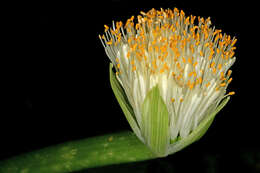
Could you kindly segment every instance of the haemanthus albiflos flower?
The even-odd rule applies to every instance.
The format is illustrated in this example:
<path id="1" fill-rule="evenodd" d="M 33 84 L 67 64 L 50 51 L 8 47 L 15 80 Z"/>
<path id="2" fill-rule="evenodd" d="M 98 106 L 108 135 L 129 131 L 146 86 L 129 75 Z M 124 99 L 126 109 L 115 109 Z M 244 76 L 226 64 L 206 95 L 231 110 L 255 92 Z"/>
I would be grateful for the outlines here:
<path id="1" fill-rule="evenodd" d="M 113 22 L 112 27 L 105 26 L 105 34 L 99 36 L 107 54 L 115 68 L 115 75 L 112 69 L 112 65 L 110 71 L 112 88 L 133 130 L 139 139 L 147 145 L 153 152 L 159 156 L 164 156 L 178 151 L 201 137 L 210 125 L 216 114 L 225 104 L 228 100 L 229 96 L 234 94 L 234 92 L 226 93 L 227 86 L 232 81 L 230 68 L 235 61 L 234 54 L 236 39 L 211 26 L 211 22 L 210 17 L 206 19 L 190 15 L 186 17 L 184 12 L 174 8 L 174 10 L 168 9 L 162 9 L 158 10 L 152 9 L 146 13 L 142 12 L 135 20 L 134 16 L 127 20 L 125 24 L 121 22 Z"/>

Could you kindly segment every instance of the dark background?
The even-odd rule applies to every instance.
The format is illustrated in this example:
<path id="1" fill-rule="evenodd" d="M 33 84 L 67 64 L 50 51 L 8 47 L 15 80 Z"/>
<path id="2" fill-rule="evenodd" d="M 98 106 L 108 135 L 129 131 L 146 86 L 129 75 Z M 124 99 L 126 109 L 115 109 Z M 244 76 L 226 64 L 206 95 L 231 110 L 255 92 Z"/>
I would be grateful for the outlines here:
<path id="1" fill-rule="evenodd" d="M 34 12 L 28 11 L 18 5 L 17 10 L 9 11 L 3 18 L 9 22 L 12 35 L 12 42 L 18 49 L 10 49 L 10 55 L 5 57 L 10 58 L 15 67 L 11 78 L 8 72 L 3 74 L 12 84 L 2 91 L 0 138 L 1 145 L 0 152 L 0 160 L 19 154 L 55 144 L 123 130 L 131 130 L 110 88 L 108 73 L 109 61 L 98 38 L 98 34 L 103 34 L 104 24 L 111 25 L 112 20 L 124 22 L 133 15 L 138 15 L 140 11 L 147 11 L 153 8 L 175 8 L 182 9 L 188 15 L 192 14 L 198 16 L 206 17 L 210 16 L 213 24 L 224 32 L 232 36 L 236 36 L 238 40 L 236 54 L 237 60 L 232 67 L 233 73 L 233 80 L 229 87 L 229 91 L 235 91 L 236 95 L 232 96 L 231 100 L 223 110 L 219 113 L 214 122 L 204 137 L 184 150 L 168 157 L 134 164 L 128 164 L 88 170 L 94 172 L 187 172 L 191 169 L 196 172 L 233 172 L 237 171 L 250 172 L 260 172 L 259 123 L 258 105 L 259 101 L 258 83 L 259 67 L 259 33 L 258 29 L 259 17 L 257 6 L 249 1 L 244 2 L 232 1 L 176 1 L 162 0 L 157 2 L 136 0 L 111 0 L 80 3 L 56 3 L 35 5 L 31 8 Z M 32 100 L 34 100 L 34 113 L 32 113 Z"/>

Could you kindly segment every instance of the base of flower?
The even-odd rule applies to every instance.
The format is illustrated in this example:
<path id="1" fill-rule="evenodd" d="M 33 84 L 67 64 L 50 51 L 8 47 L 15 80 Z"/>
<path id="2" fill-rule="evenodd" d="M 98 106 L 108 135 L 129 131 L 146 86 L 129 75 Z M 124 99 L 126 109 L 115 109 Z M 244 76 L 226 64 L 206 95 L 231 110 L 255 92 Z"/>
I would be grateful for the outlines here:
<path id="1" fill-rule="evenodd" d="M 212 123 L 217 113 L 226 105 L 230 98 L 229 96 L 222 100 L 222 101 L 215 111 L 210 115 L 202 122 L 200 124 L 190 135 L 185 138 L 180 139 L 176 138 L 175 140 L 172 140 L 170 146 L 168 150 L 168 154 L 173 154 L 179 151 L 196 141 L 200 139 L 206 132 Z"/>

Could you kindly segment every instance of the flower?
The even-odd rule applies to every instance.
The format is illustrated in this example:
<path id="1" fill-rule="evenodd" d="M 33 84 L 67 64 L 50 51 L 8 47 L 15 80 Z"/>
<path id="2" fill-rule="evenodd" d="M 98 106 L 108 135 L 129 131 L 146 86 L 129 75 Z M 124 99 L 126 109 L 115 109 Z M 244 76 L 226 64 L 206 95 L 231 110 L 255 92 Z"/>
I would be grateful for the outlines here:
<path id="1" fill-rule="evenodd" d="M 206 19 L 190 15 L 186 17 L 184 12 L 174 8 L 174 10 L 168 9 L 162 9 L 158 10 L 152 9 L 146 13 L 144 12 L 137 16 L 136 23 L 134 16 L 126 21 L 125 25 L 121 22 L 114 22 L 111 28 L 105 25 L 105 35 L 99 36 L 107 54 L 116 70 L 116 75 L 112 70 L 112 65 L 110 71 L 112 88 L 133 130 L 139 139 L 145 143 L 151 150 L 159 156 L 165 156 L 173 153 L 181 149 L 200 138 L 205 132 L 213 120 L 217 112 L 225 105 L 229 98 L 234 92 L 226 93 L 227 86 L 232 81 L 230 68 L 235 61 L 234 54 L 236 39 L 226 34 L 222 34 L 222 31 L 211 26 L 211 22 L 210 17 Z"/>

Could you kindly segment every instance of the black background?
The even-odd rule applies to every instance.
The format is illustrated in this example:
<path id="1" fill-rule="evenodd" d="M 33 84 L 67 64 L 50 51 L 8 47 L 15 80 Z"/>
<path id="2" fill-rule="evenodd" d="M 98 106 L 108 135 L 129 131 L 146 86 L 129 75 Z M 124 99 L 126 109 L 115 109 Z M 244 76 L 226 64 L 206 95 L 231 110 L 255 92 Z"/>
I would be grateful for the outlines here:
<path id="1" fill-rule="evenodd" d="M 236 92 L 227 105 L 218 115 L 207 133 L 200 141 L 193 144 L 184 150 L 166 158 L 149 161 L 128 166 L 142 169 L 145 172 L 181 172 L 187 172 L 191 167 L 194 171 L 207 172 L 230 172 L 242 170 L 249 172 L 256 172 L 260 170 L 259 126 L 259 114 L 258 110 L 259 94 L 258 90 L 259 68 L 259 33 L 258 29 L 259 17 L 257 5 L 250 2 L 226 1 L 174 1 L 164 0 L 155 2 L 136 0 L 111 0 L 80 3 L 56 3 L 35 5 L 31 9 L 35 11 L 30 12 L 18 6 L 18 11 L 14 10 L 3 16 L 11 26 L 12 38 L 10 46 L 14 44 L 17 49 L 11 49 L 8 57 L 16 67 L 11 78 L 8 72 L 3 74 L 12 84 L 2 91 L 1 122 L 0 132 L 1 138 L 0 159 L 4 159 L 15 155 L 70 140 L 74 140 L 124 130 L 131 130 L 110 88 L 108 73 L 109 61 L 98 38 L 98 34 L 103 34 L 104 24 L 111 25 L 112 20 L 124 22 L 133 15 L 138 15 L 140 11 L 147 11 L 153 8 L 172 8 L 176 7 L 183 10 L 188 15 L 192 14 L 198 16 L 206 17 L 210 16 L 213 24 L 225 33 L 238 38 L 236 54 L 237 60 L 232 67 L 233 73 L 233 80 L 229 87 L 230 91 Z M 91 170 L 95 172 L 102 172 L 102 168 Z M 34 97 L 34 111 L 32 114 L 32 101 Z M 110 168 L 115 173 L 119 168 Z"/>

